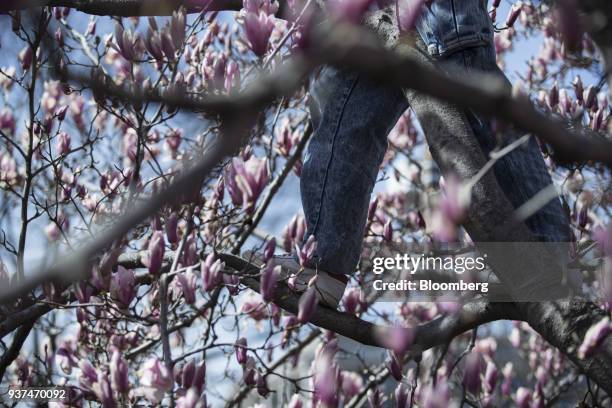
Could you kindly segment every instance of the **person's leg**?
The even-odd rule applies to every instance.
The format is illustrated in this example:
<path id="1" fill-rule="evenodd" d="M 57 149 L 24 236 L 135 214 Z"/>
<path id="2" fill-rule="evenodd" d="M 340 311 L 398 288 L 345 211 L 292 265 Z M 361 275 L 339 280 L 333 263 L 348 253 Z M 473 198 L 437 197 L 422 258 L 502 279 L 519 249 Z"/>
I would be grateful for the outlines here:
<path id="1" fill-rule="evenodd" d="M 380 166 L 387 148 L 387 136 L 401 115 L 408 107 L 406 99 L 400 89 L 386 88 L 370 82 L 354 73 L 325 66 L 311 86 L 311 115 L 313 120 L 314 134 L 306 153 L 301 178 L 301 196 L 307 224 L 307 234 L 316 236 L 317 248 L 313 266 L 333 274 L 349 274 L 354 271 L 360 256 L 370 198 Z"/>
<path id="2" fill-rule="evenodd" d="M 493 169 L 500 186 L 514 207 L 517 208 L 533 197 L 539 192 L 553 183 L 536 139 L 532 137 L 526 144 L 514 150 L 497 161 Z M 566 242 L 570 241 L 569 232 L 569 222 L 559 200 L 554 198 L 533 215 L 526 220 L 526 224 L 541 241 L 548 242 Z M 470 73 L 484 72 L 505 77 L 503 73 L 496 64 L 494 47 L 488 45 L 462 50 L 447 58 L 445 62 L 453 63 Z M 485 118 L 466 108 L 466 115 L 475 134 L 486 156 L 497 146 L 497 139 L 493 133 L 490 120 Z M 503 141 L 506 146 L 520 136 L 514 129 L 509 129 L 503 133 Z"/>
<path id="3" fill-rule="evenodd" d="M 494 45 L 492 24 L 487 12 L 487 2 L 483 0 L 465 0 L 458 2 L 451 0 L 437 0 L 422 15 L 417 28 L 429 54 L 445 69 L 466 71 L 473 74 L 484 72 L 501 76 L 507 80 L 497 65 Z M 500 186 L 514 207 L 517 208 L 552 183 L 551 178 L 536 140 L 532 137 L 527 145 L 520 147 L 498 161 L 494 167 L 494 172 Z M 568 221 L 558 199 L 554 199 L 526 220 L 526 224 L 540 240 L 548 242 L 568 242 L 570 238 Z M 469 109 L 465 109 L 466 116 L 486 156 L 496 147 L 496 138 L 493 133 L 490 121 Z M 517 136 L 515 131 L 511 130 L 504 133 L 505 144 L 512 142 Z"/>

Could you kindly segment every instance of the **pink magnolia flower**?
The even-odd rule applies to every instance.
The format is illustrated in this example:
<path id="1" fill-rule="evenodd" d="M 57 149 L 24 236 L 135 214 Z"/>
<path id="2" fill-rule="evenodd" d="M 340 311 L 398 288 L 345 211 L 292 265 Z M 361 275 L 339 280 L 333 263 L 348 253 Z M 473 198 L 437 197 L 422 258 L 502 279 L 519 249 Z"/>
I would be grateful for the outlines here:
<path id="1" fill-rule="evenodd" d="M 370 408 L 382 408 L 384 401 L 385 403 L 385 398 L 381 393 L 380 389 L 376 386 L 368 392 L 368 396 L 367 397 Z"/>
<path id="2" fill-rule="evenodd" d="M 440 181 L 442 182 L 444 191 L 444 195 L 439 204 L 440 209 L 446 218 L 451 221 L 457 223 L 461 221 L 470 202 L 470 192 L 467 186 L 463 185 L 459 179 L 453 175 Z"/>
<path id="3" fill-rule="evenodd" d="M 125 395 L 129 392 L 129 388 L 128 365 L 122 354 L 117 350 L 115 350 L 112 355 L 110 363 L 110 370 L 111 382 L 114 390 L 120 394 Z"/>
<path id="4" fill-rule="evenodd" d="M 275 266 L 269 263 L 263 270 L 261 275 L 260 282 L 260 286 L 261 294 L 264 300 L 268 302 L 272 300 L 274 296 L 274 290 L 276 287 L 281 271 L 281 266 Z"/>
<path id="5" fill-rule="evenodd" d="M 396 388 L 394 393 L 396 402 L 396 408 L 406 408 L 408 405 L 408 397 L 409 395 L 407 387 L 404 384 L 400 382 Z"/>
<path id="6" fill-rule="evenodd" d="M 513 374 L 513 364 L 509 362 L 508 361 L 502 370 L 502 375 L 503 373 L 504 380 L 501 386 L 501 391 L 502 395 L 507 396 L 509 396 L 511 391 L 512 378 Z"/>
<path id="7" fill-rule="evenodd" d="M 300 215 L 295 215 L 292 219 L 290 223 L 284 228 L 283 233 L 283 248 L 286 252 L 290 252 L 294 246 L 302 243 L 306 229 L 306 223 L 304 217 Z"/>
<path id="8" fill-rule="evenodd" d="M 520 330 L 518 327 L 514 327 L 511 332 L 509 336 L 509 340 L 513 347 L 518 348 L 520 345 L 521 339 L 521 335 Z"/>
<path id="9" fill-rule="evenodd" d="M 197 245 L 197 241 L 194 231 L 187 238 L 184 247 L 182 259 L 182 264 L 185 266 L 190 266 L 196 264 L 198 260 Z"/>
<path id="10" fill-rule="evenodd" d="M 582 343 L 577 351 L 580 358 L 585 358 L 590 357 L 593 353 L 612 332 L 612 323 L 609 317 L 605 317 L 597 323 L 589 328 L 586 333 Z"/>
<path id="11" fill-rule="evenodd" d="M 126 269 L 122 266 L 118 266 L 116 273 L 112 274 L 110 285 L 110 294 L 113 299 L 123 307 L 127 308 L 136 294 L 135 287 L 135 276 L 133 270 Z"/>
<path id="12" fill-rule="evenodd" d="M 183 366 L 181 374 L 181 384 L 184 389 L 194 389 L 199 395 L 204 391 L 206 368 L 205 361 L 202 361 L 196 365 L 195 361 L 191 360 Z"/>
<path id="13" fill-rule="evenodd" d="M 194 304 L 196 300 L 196 286 L 197 278 L 190 268 L 188 270 L 177 275 L 177 281 L 184 299 L 187 304 Z"/>
<path id="14" fill-rule="evenodd" d="M 284 156 L 288 156 L 294 144 L 294 134 L 291 130 L 290 124 L 288 120 L 283 121 L 281 126 L 277 127 L 275 133 L 275 140 L 277 144 L 278 151 Z"/>
<path id="15" fill-rule="evenodd" d="M 84 391 L 89 392 L 93 392 L 93 387 L 96 382 L 98 378 L 98 374 L 96 370 L 89 361 L 84 359 L 79 362 L 78 366 L 82 374 L 78 377 L 79 383 L 79 387 Z"/>
<path id="16" fill-rule="evenodd" d="M 595 87 L 591 85 L 584 91 L 584 95 L 583 97 L 584 101 L 584 105 L 586 109 L 590 109 L 594 107 L 596 104 L 596 99 L 597 91 L 596 87 Z"/>
<path id="17" fill-rule="evenodd" d="M 572 101 L 566 89 L 564 88 L 559 91 L 559 106 L 562 114 L 563 114 L 567 115 L 571 113 L 572 109 Z"/>
<path id="18" fill-rule="evenodd" d="M 168 132 L 165 137 L 165 143 L 174 158 L 182 141 L 182 129 L 175 128 Z"/>
<path id="19" fill-rule="evenodd" d="M 144 265 L 148 267 L 150 274 L 157 275 L 161 271 L 165 250 L 165 244 L 162 232 L 157 230 L 153 233 L 149 242 L 147 255 L 142 261 Z"/>
<path id="20" fill-rule="evenodd" d="M 584 91 L 583 84 L 580 76 L 578 74 L 574 79 L 572 83 L 574 89 L 574 93 L 576 98 L 579 102 L 583 102 Z"/>
<path id="21" fill-rule="evenodd" d="M 68 105 L 64 105 L 59 107 L 55 110 L 55 116 L 59 119 L 57 120 L 62 121 L 65 119 L 68 108 Z"/>
<path id="22" fill-rule="evenodd" d="M 253 294 L 247 297 L 246 297 L 241 307 L 241 312 L 247 314 L 256 321 L 259 321 L 269 317 L 267 310 L 264 303 L 260 296 L 256 294 Z"/>
<path id="23" fill-rule="evenodd" d="M 55 39 L 60 47 L 63 47 L 64 45 L 64 39 L 61 27 L 58 27 L 54 34 Z"/>
<path id="24" fill-rule="evenodd" d="M 483 370 L 484 361 L 478 352 L 471 352 L 466 358 L 462 382 L 468 392 L 475 396 L 479 394 L 481 386 L 481 381 L 480 376 Z"/>
<path id="25" fill-rule="evenodd" d="M 242 337 L 236 341 L 235 346 L 235 352 L 238 363 L 242 365 L 246 363 L 247 359 L 247 346 L 248 344 L 246 338 Z"/>
<path id="26" fill-rule="evenodd" d="M 391 223 L 391 219 L 390 219 L 384 224 L 383 231 L 383 237 L 386 242 L 391 242 L 393 238 L 393 227 Z"/>
<path id="27" fill-rule="evenodd" d="M 96 25 L 97 25 L 95 20 L 90 20 L 87 27 L 85 34 L 86 35 L 94 35 L 96 31 Z"/>
<path id="28" fill-rule="evenodd" d="M 33 60 L 33 52 L 32 48 L 28 45 L 23 49 L 19 52 L 18 58 L 21 64 L 23 70 L 26 71 L 31 67 Z"/>
<path id="29" fill-rule="evenodd" d="M 181 48 L 185 39 L 186 17 L 184 11 L 175 11 L 172 15 L 170 22 L 170 32 L 174 47 L 177 49 Z"/>
<path id="30" fill-rule="evenodd" d="M 160 43 L 161 49 L 168 60 L 174 60 L 176 51 L 176 49 L 172 40 L 171 35 L 166 29 L 160 33 Z"/>
<path id="31" fill-rule="evenodd" d="M 183 388 L 188 389 L 191 387 L 195 374 L 196 369 L 194 360 L 190 360 L 181 367 L 180 372 L 180 382 Z"/>
<path id="32" fill-rule="evenodd" d="M 287 406 L 287 408 L 303 408 L 303 405 L 300 394 L 294 394 L 291 398 Z"/>
<path id="33" fill-rule="evenodd" d="M 121 24 L 116 24 L 115 29 L 115 35 L 116 49 L 126 60 L 131 61 L 135 58 L 135 43 L 137 39 L 137 36 L 132 34 L 131 30 L 124 30 Z"/>
<path id="34" fill-rule="evenodd" d="M 444 381 L 439 381 L 434 388 L 431 384 L 425 388 L 422 393 L 421 397 L 423 401 L 423 408 L 446 408 L 450 406 L 451 398 L 450 392 L 447 383 Z"/>
<path id="35" fill-rule="evenodd" d="M 268 182 L 269 178 L 267 159 L 259 159 L 251 157 L 245 161 L 239 158 L 234 158 L 228 167 L 225 176 L 225 181 L 233 203 L 236 205 L 241 205 L 246 209 L 247 213 L 252 213 L 255 203 Z"/>
<path id="36" fill-rule="evenodd" d="M 267 385 L 266 377 L 259 372 L 257 372 L 256 385 L 257 391 L 259 395 L 265 398 L 269 395 L 270 391 Z"/>
<path id="37" fill-rule="evenodd" d="M 177 243 L 179 239 L 178 234 L 178 219 L 177 215 L 174 211 L 166 218 L 165 227 L 166 237 L 170 243 Z"/>
<path id="38" fill-rule="evenodd" d="M 313 365 L 313 373 L 314 399 L 327 407 L 335 407 L 338 403 L 338 394 L 340 383 L 340 374 L 337 366 L 334 360 L 334 351 L 332 347 L 324 347 L 318 352 Z"/>
<path id="39" fill-rule="evenodd" d="M 263 261 L 266 262 L 271 259 L 274 255 L 274 254 L 276 247 L 276 239 L 273 237 L 267 242 L 264 248 L 263 255 Z"/>
<path id="40" fill-rule="evenodd" d="M 14 134 L 16 127 L 16 122 L 12 113 L 9 109 L 5 108 L 0 113 L 0 129 L 5 130 L 10 132 L 10 134 Z"/>
<path id="41" fill-rule="evenodd" d="M 591 129 L 595 131 L 600 131 L 604 122 L 604 111 L 608 110 L 606 108 L 601 108 L 596 111 L 592 118 L 591 125 Z"/>
<path id="42" fill-rule="evenodd" d="M 240 74 L 240 70 L 238 64 L 232 60 L 227 65 L 225 76 L 225 80 L 224 84 L 225 90 L 229 93 L 236 89 L 240 89 L 241 79 Z"/>
<path id="43" fill-rule="evenodd" d="M 300 298 L 299 303 L 298 314 L 297 318 L 300 323 L 305 323 L 309 321 L 317 306 L 316 288 L 312 287 L 305 291 Z"/>
<path id="44" fill-rule="evenodd" d="M 170 372 L 161 361 L 156 358 L 151 358 L 145 362 L 143 367 L 141 370 L 140 381 L 142 394 L 152 403 L 158 403 L 163 399 L 164 393 L 173 388 L 174 381 Z"/>
<path id="45" fill-rule="evenodd" d="M 44 230 L 46 235 L 49 242 L 53 242 L 58 241 L 61 235 L 61 232 L 56 222 L 50 222 L 45 228 Z"/>
<path id="46" fill-rule="evenodd" d="M 270 16 L 263 11 L 258 14 L 254 12 L 248 12 L 244 19 L 244 26 L 246 38 L 252 51 L 259 57 L 265 55 L 268 49 L 269 40 L 275 25 L 274 22 L 274 17 Z"/>
<path id="47" fill-rule="evenodd" d="M 530 390 L 524 387 L 520 387 L 516 392 L 515 397 L 516 398 L 514 398 L 518 408 L 529 408 L 531 403 L 532 398 L 532 394 Z"/>
<path id="48" fill-rule="evenodd" d="M 450 296 L 444 297 L 436 301 L 436 306 L 438 311 L 442 314 L 454 314 L 461 310 L 461 303 L 455 297 Z"/>
<path id="49" fill-rule="evenodd" d="M 104 373 L 98 371 L 98 375 L 97 382 L 94 384 L 93 389 L 94 393 L 100 401 L 103 408 L 113 408 L 117 407 L 113 392 L 108 376 Z"/>
<path id="50" fill-rule="evenodd" d="M 497 383 L 498 375 L 498 370 L 496 366 L 492 360 L 488 360 L 485 371 L 484 380 L 485 391 L 489 394 L 493 393 L 494 390 Z"/>
<path id="51" fill-rule="evenodd" d="M 362 300 L 362 291 L 358 288 L 351 288 L 346 291 L 342 302 L 344 306 L 346 313 L 351 314 L 356 314 L 360 311 L 360 307 Z"/>
<path id="52" fill-rule="evenodd" d="M 522 1 L 517 1 L 519 2 L 514 3 L 510 10 L 505 23 L 507 27 L 512 27 L 518 18 L 521 12 L 523 4 Z"/>
<path id="53" fill-rule="evenodd" d="M 256 366 L 255 361 L 252 357 L 248 357 L 246 362 L 243 366 L 243 381 L 247 386 L 251 386 L 255 385 L 256 381 L 255 382 Z"/>
<path id="54" fill-rule="evenodd" d="M 599 227 L 595 228 L 592 235 L 594 240 L 597 241 L 598 245 L 606 256 L 612 257 L 612 224 L 605 227 Z"/>
<path id="55" fill-rule="evenodd" d="M 398 353 L 388 351 L 387 367 L 392 376 L 398 381 L 401 381 L 403 377 L 402 370 L 402 356 L 398 356 Z"/>
<path id="56" fill-rule="evenodd" d="M 305 267 L 309 264 L 316 252 L 317 244 L 314 235 L 310 235 L 304 245 L 300 247 L 296 245 L 296 250 L 300 265 Z"/>
<path id="57" fill-rule="evenodd" d="M 432 223 L 431 227 L 434 235 L 439 241 L 446 242 L 452 241 L 456 238 L 457 230 L 457 226 L 462 222 L 470 202 L 471 195 L 471 190 L 460 182 L 456 177 L 450 177 L 447 179 L 441 179 L 441 184 L 444 189 L 444 194 L 440 199 L 432 217 Z"/>
<path id="58" fill-rule="evenodd" d="M 228 290 L 231 295 L 234 295 L 238 293 L 239 289 L 240 278 L 237 274 L 225 273 L 223 275 L 223 282 L 225 286 Z"/>
<path id="59" fill-rule="evenodd" d="M 221 282 L 222 276 L 222 269 L 224 268 L 225 264 L 218 259 L 216 261 L 214 253 L 210 253 L 201 265 L 201 269 L 202 287 L 205 292 L 207 292 L 214 288 Z"/>
<path id="60" fill-rule="evenodd" d="M 537 381 L 537 386 L 541 387 L 545 386 L 548 381 L 550 378 L 549 373 L 547 369 L 540 365 L 537 369 L 536 372 L 535 377 Z"/>
<path id="61" fill-rule="evenodd" d="M 379 329 L 376 333 L 376 335 L 382 343 L 384 347 L 393 351 L 398 355 L 402 355 L 411 345 L 414 339 L 414 329 L 410 327 L 390 326 Z"/>
<path id="62" fill-rule="evenodd" d="M 185 394 L 181 397 L 177 399 L 176 404 L 176 408 L 205 408 L 207 407 L 205 395 L 201 397 L 198 394 L 195 388 L 189 388 Z"/>
<path id="63" fill-rule="evenodd" d="M 154 31 L 149 28 L 145 37 L 144 45 L 147 51 L 156 61 L 160 68 L 164 58 L 164 53 L 162 49 L 161 38 L 158 32 Z"/>
<path id="64" fill-rule="evenodd" d="M 369 220 L 367 221 L 371 221 L 373 220 L 377 210 L 378 206 L 379 197 L 377 196 L 370 204 L 369 206 L 367 219 Z"/>
<path id="65" fill-rule="evenodd" d="M 213 89 L 217 90 L 221 90 L 225 85 L 225 76 L 227 64 L 227 57 L 223 54 L 219 54 L 215 60 L 213 67 L 212 84 Z"/>
<path id="66" fill-rule="evenodd" d="M 474 351 L 476 351 L 486 357 L 493 358 L 494 354 L 497 349 L 497 342 L 494 337 L 486 337 L 488 338 L 481 339 L 477 341 L 474 347 Z"/>
<path id="67" fill-rule="evenodd" d="M 555 81 L 548 94 L 548 104 L 551 109 L 557 106 L 559 102 L 559 94 L 558 83 Z"/>
<path id="68" fill-rule="evenodd" d="M 64 341 L 57 350 L 55 356 L 56 363 L 59 365 L 63 372 L 67 374 L 71 374 L 73 368 L 78 366 L 78 364 L 75 353 L 76 351 L 72 342 L 70 341 Z"/>
<path id="69" fill-rule="evenodd" d="M 340 379 L 341 389 L 347 401 L 359 393 L 363 390 L 363 380 L 361 376 L 354 372 L 350 371 L 342 371 L 340 374 Z"/>

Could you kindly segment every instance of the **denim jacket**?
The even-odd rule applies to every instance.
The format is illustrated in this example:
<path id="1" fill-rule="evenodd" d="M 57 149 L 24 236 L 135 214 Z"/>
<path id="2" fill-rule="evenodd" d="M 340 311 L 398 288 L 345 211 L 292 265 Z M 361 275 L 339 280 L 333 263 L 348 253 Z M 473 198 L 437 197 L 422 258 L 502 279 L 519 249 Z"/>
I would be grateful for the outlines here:
<path id="1" fill-rule="evenodd" d="M 435 57 L 442 56 L 447 56 L 459 50 L 467 48 L 490 44 L 493 40 L 493 32 L 492 23 L 487 11 L 487 0 L 434 0 L 421 16 L 416 27 L 419 34 L 427 46 L 429 54 Z"/>

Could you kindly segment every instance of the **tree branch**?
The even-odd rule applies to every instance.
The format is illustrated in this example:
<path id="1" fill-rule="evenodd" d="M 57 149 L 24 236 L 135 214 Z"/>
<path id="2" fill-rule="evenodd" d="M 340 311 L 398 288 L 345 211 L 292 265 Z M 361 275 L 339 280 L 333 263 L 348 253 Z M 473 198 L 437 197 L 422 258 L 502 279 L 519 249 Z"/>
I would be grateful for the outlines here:
<path id="1" fill-rule="evenodd" d="M 202 2 L 198 2 L 186 0 L 157 0 L 153 1 L 147 0 L 9 0 L 0 5 L 0 11 L 23 10 L 38 7 L 65 7 L 72 8 L 85 13 L 95 15 L 124 16 L 122 17 L 139 16 L 165 16 L 170 15 L 180 7 L 185 6 L 188 12 L 192 12 L 232 10 L 240 10 L 242 7 L 242 0 L 211 0 L 202 7 Z"/>

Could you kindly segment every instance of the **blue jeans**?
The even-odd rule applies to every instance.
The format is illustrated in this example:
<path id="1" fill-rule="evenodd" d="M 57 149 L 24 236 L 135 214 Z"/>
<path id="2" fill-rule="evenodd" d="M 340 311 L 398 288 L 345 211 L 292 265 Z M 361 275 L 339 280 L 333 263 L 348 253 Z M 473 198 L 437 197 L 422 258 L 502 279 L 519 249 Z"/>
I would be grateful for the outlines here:
<path id="1" fill-rule="evenodd" d="M 306 152 L 301 178 L 301 195 L 307 226 L 307 234 L 316 236 L 317 244 L 315 262 L 319 268 L 331 273 L 351 274 L 359 261 L 370 199 L 380 166 L 387 148 L 387 136 L 400 116 L 409 107 L 405 95 L 401 89 L 380 86 L 353 72 L 324 66 L 312 82 L 310 108 L 315 132 Z M 490 20 L 486 12 L 486 0 L 437 0 L 421 18 L 417 29 L 431 57 L 436 59 L 443 69 L 491 73 L 504 76 L 496 65 Z M 518 207 L 552 182 L 536 140 L 532 137 L 528 145 L 515 150 L 498 161 L 493 170 L 500 186 L 513 206 Z M 528 219 L 525 223 L 541 241 L 565 242 L 569 240 L 568 221 L 558 200 L 553 200 Z M 465 109 L 466 117 L 486 156 L 497 145 L 489 121 L 471 110 Z"/>

